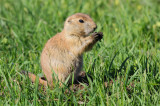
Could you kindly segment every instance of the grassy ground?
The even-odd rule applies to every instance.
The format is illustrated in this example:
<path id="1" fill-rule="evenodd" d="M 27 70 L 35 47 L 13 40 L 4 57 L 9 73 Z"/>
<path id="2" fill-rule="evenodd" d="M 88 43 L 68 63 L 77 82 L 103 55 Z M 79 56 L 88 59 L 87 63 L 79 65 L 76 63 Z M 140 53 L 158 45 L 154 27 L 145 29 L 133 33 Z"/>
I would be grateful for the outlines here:
<path id="1" fill-rule="evenodd" d="M 82 105 L 156 105 L 160 105 L 160 5 L 160 1 L 156 0 L 81 0 L 77 1 L 71 0 L 0 0 L 0 105 L 59 105 L 76 104 L 85 103 Z M 58 84 L 53 90 L 47 89 L 46 92 L 39 88 L 37 83 L 33 85 L 28 78 L 20 73 L 21 70 L 26 70 L 32 72 L 32 73 L 41 75 L 42 73 L 40 65 L 40 55 L 43 47 L 47 40 L 58 32 L 62 30 L 65 18 L 77 12 L 88 13 L 94 20 L 97 23 L 98 27 L 97 31 L 101 31 L 105 34 L 103 40 L 96 45 L 93 50 L 85 54 L 84 55 L 84 65 L 83 69 L 93 77 L 93 81 L 89 81 L 89 86 L 84 85 L 85 89 L 77 91 L 78 92 L 65 93 L 65 90 L 69 87 L 59 88 Z"/>

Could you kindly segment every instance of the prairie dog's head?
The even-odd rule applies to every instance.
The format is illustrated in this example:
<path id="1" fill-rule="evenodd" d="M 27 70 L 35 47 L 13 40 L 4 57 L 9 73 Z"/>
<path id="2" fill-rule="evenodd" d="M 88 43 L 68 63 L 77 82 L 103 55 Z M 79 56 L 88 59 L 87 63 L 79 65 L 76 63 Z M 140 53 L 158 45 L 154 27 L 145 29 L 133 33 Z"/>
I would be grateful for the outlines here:
<path id="1" fill-rule="evenodd" d="M 70 35 L 83 36 L 83 37 L 87 36 L 94 31 L 97 27 L 97 26 L 94 22 L 90 16 L 82 13 L 77 13 L 73 15 L 68 17 L 65 22 L 64 27 L 65 32 L 68 32 L 66 33 Z"/>

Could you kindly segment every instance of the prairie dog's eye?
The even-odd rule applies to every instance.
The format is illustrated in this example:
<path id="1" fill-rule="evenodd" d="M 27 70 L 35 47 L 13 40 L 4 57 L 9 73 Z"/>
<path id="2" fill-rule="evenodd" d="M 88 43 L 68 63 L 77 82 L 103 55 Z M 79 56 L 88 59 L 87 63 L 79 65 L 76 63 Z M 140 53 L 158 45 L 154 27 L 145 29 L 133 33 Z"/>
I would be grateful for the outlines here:
<path id="1" fill-rule="evenodd" d="M 84 22 L 81 18 L 79 21 L 80 23 L 84 23 Z"/>

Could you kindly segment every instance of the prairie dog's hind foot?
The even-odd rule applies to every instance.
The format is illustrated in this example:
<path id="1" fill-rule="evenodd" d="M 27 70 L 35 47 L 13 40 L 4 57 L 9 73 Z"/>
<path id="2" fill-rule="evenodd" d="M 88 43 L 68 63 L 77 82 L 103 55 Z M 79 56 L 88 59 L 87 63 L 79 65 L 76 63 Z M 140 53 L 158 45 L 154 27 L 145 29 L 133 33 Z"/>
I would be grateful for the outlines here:
<path id="1" fill-rule="evenodd" d="M 88 86 L 89 82 L 87 77 L 89 77 L 92 81 L 92 77 L 84 71 L 81 71 L 78 75 L 77 81 L 76 79 L 74 82 L 74 84 L 86 83 Z"/>

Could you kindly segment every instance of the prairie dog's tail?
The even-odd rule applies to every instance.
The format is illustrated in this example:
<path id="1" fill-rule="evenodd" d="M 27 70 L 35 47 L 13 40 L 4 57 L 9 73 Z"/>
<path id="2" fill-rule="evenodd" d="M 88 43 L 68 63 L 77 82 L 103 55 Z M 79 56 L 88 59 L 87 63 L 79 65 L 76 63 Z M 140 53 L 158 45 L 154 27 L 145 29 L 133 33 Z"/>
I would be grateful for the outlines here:
<path id="1" fill-rule="evenodd" d="M 23 70 L 22 69 L 22 74 L 26 75 L 30 78 L 32 82 L 35 82 L 36 80 L 36 75 L 33 74 L 29 72 L 27 72 Z M 47 86 L 47 81 L 43 78 L 44 79 L 40 78 L 39 79 L 39 83 L 45 86 Z"/>

